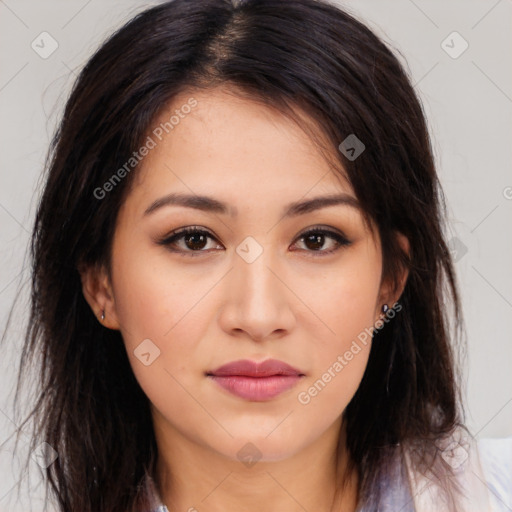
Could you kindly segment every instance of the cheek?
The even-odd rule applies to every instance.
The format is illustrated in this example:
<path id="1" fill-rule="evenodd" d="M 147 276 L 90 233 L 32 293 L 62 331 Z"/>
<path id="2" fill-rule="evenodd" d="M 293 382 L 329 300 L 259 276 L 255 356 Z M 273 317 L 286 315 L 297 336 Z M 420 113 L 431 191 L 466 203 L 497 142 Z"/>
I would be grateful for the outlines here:
<path id="1" fill-rule="evenodd" d="M 156 259 L 149 250 L 146 254 L 131 252 L 124 252 L 121 243 L 117 248 L 117 257 L 113 271 L 113 284 L 116 310 L 124 343 L 134 374 L 147 395 L 158 402 L 160 394 L 163 400 L 180 395 L 178 381 L 187 384 L 190 371 L 190 362 L 197 351 L 207 313 L 201 300 L 207 290 L 204 280 L 197 276 L 193 278 L 186 272 L 176 272 L 171 265 L 163 265 L 161 255 Z"/>
<path id="2" fill-rule="evenodd" d="M 303 282 L 303 289 L 301 293 L 307 298 L 307 302 L 314 314 L 311 320 L 317 324 L 317 333 L 320 328 L 324 335 L 316 338 L 323 347 L 319 353 L 325 355 L 347 350 L 358 335 L 373 326 L 376 320 L 375 309 L 379 292 L 380 268 L 377 261 L 354 254 L 346 263 L 342 269 L 325 275 L 322 280 L 317 280 L 316 286 L 312 286 L 314 282 Z"/>
<path id="3" fill-rule="evenodd" d="M 316 336 L 316 347 L 310 351 L 314 362 L 310 376 L 301 388 L 307 395 L 303 401 L 298 395 L 299 403 L 306 405 L 310 413 L 315 414 L 317 409 L 331 410 L 331 420 L 342 412 L 358 388 L 367 365 L 371 344 L 371 328 L 373 324 L 373 317 L 375 296 L 372 289 L 365 290 L 361 287 L 346 286 L 338 286 L 325 294 L 332 299 L 324 303 L 322 308 L 318 308 L 322 319 L 330 330 L 322 329 L 324 336 Z"/>
<path id="4" fill-rule="evenodd" d="M 177 272 L 175 267 L 166 263 L 166 259 L 160 250 L 148 249 L 131 250 L 121 241 L 116 248 L 117 256 L 113 273 L 113 282 L 116 311 L 122 332 L 127 334 L 125 341 L 132 343 L 146 338 L 165 339 L 173 335 L 183 321 L 188 321 L 188 313 L 199 300 L 205 291 L 201 285 L 202 276 L 192 275 L 186 271 Z"/>
<path id="5" fill-rule="evenodd" d="M 322 414 L 326 422 L 331 421 L 342 412 L 357 390 L 366 368 L 371 346 L 372 330 L 375 320 L 375 306 L 379 292 L 380 268 L 378 259 L 359 253 L 346 260 L 343 270 L 336 273 L 336 277 L 326 275 L 321 285 L 314 288 L 308 286 L 308 303 L 316 318 L 310 326 L 311 334 L 316 346 L 311 350 L 312 362 L 312 373 L 298 391 L 297 400 L 313 416 Z"/>
<path id="6" fill-rule="evenodd" d="M 198 302 L 205 291 L 185 285 L 187 279 L 183 277 L 167 276 L 150 265 L 138 265 L 132 260 L 132 264 L 126 262 L 118 268 L 119 274 L 119 281 L 116 293 L 116 309 L 121 325 L 121 332 L 132 370 L 136 379 L 146 395 L 157 410 L 164 411 L 169 418 L 175 418 L 175 411 L 180 411 L 178 423 L 182 422 L 185 430 L 191 424 L 201 424 L 205 422 L 204 413 L 191 397 L 189 390 L 194 389 L 195 380 L 201 368 L 196 368 L 196 372 L 191 371 L 193 361 L 199 351 L 199 342 L 203 336 L 201 329 L 205 319 L 205 310 L 193 305 Z"/>

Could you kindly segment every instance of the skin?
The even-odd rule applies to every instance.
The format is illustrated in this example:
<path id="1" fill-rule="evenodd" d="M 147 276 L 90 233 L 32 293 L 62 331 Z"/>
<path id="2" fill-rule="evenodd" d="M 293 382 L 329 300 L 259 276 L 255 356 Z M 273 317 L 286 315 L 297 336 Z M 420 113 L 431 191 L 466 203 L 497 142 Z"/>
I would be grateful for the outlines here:
<path id="1" fill-rule="evenodd" d="M 386 282 L 382 282 L 382 256 L 379 235 L 365 225 L 360 210 L 344 204 L 325 207 L 296 217 L 282 218 L 282 209 L 290 203 L 342 192 L 356 198 L 348 182 L 335 173 L 310 139 L 294 122 L 261 104 L 232 96 L 226 88 L 180 95 L 165 109 L 156 124 L 166 120 L 193 95 L 199 104 L 142 160 L 132 188 L 119 213 L 113 243 L 111 280 L 103 269 L 88 269 L 82 273 L 84 295 L 98 318 L 105 309 L 105 327 L 120 329 L 135 376 L 150 400 L 159 454 L 156 482 L 163 500 L 170 510 L 240 511 L 329 511 L 335 495 L 337 470 L 340 475 L 347 461 L 341 415 L 358 388 L 368 361 L 370 342 L 360 350 L 326 386 L 304 406 L 297 395 L 311 387 L 349 348 L 358 335 L 382 317 L 382 304 L 393 305 L 399 297 L 408 274 L 401 276 L 402 287 L 393 294 Z M 248 401 L 230 394 L 205 376 L 205 372 L 237 359 L 263 360 L 277 358 L 299 369 L 305 375 L 297 386 L 266 402 Z M 168 204 L 145 216 L 144 211 L 156 200 L 172 192 L 210 196 L 228 204 L 234 216 Z M 186 236 L 175 242 L 176 253 L 155 241 L 184 226 L 197 226 L 213 235 L 201 244 Z M 341 231 L 351 243 L 341 247 L 328 235 L 315 244 L 299 238 L 306 229 L 318 226 Z M 349 474 L 347 487 L 336 499 L 332 510 L 354 511 L 357 503 L 357 476 Z M 250 264 L 235 251 L 248 235 L 254 238 L 264 252 Z M 133 352 L 147 338 L 160 350 L 160 355 L 146 367 Z M 259 460 L 249 468 L 238 459 L 237 452 L 249 442 L 257 448 Z M 340 435 L 342 442 L 338 459 L 336 449 Z M 407 242 L 402 236 L 400 241 L 407 250 Z M 339 247 L 329 255 L 324 251 Z"/>

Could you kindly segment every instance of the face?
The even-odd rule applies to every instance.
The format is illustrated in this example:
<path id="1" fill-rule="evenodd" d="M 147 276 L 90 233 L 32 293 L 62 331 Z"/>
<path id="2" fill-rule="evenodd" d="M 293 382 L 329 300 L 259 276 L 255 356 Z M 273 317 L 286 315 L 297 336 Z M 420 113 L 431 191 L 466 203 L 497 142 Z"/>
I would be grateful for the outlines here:
<path id="1" fill-rule="evenodd" d="M 365 225 L 350 184 L 335 173 L 299 125 L 262 105 L 234 97 L 219 89 L 204 93 L 182 94 L 164 111 L 150 133 L 149 150 L 137 171 L 132 189 L 120 211 L 113 243 L 111 283 L 104 300 L 106 326 L 120 329 L 135 376 L 149 398 L 156 428 L 236 460 L 239 450 L 249 442 L 256 446 L 263 461 L 289 458 L 340 425 L 342 413 L 359 386 L 368 360 L 371 340 L 360 335 L 378 320 L 383 302 L 389 301 L 381 287 L 382 258 L 379 239 Z M 255 377 L 247 368 L 235 365 L 222 376 L 215 370 L 233 361 L 248 360 L 257 363 L 271 359 L 280 361 Z M 340 196 L 340 201 L 310 203 L 316 198 Z M 192 197 L 187 201 L 170 201 L 171 194 Z M 161 129 L 179 109 L 172 128 Z M 294 369 L 283 376 L 283 362 Z"/>

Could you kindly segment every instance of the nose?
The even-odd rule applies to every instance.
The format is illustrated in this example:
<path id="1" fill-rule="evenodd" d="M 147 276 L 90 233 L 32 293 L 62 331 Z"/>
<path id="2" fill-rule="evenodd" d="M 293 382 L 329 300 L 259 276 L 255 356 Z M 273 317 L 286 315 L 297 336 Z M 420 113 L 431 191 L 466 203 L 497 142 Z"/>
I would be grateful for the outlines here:
<path id="1" fill-rule="evenodd" d="M 284 336 L 292 330 L 296 321 L 293 309 L 293 301 L 298 302 L 287 281 L 283 267 L 278 265 L 276 259 L 271 257 L 271 251 L 267 248 L 254 261 L 250 262 L 234 253 L 233 267 L 226 277 L 224 284 L 225 288 L 224 301 L 219 311 L 218 320 L 221 327 L 224 331 L 232 336 L 247 337 L 255 341 L 261 341 L 274 337 L 278 338 Z"/>

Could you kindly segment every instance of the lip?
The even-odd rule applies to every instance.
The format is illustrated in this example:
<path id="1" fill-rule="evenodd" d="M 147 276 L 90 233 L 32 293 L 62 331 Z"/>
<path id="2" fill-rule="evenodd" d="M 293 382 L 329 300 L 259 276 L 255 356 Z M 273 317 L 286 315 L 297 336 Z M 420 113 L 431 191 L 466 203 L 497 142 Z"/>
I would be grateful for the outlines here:
<path id="1" fill-rule="evenodd" d="M 294 387 L 304 375 L 301 371 L 282 361 L 270 359 L 260 362 L 249 360 L 239 360 L 228 363 L 210 372 L 205 373 L 211 379 L 224 389 L 241 398 L 251 401 L 264 401 L 269 400 Z"/>

